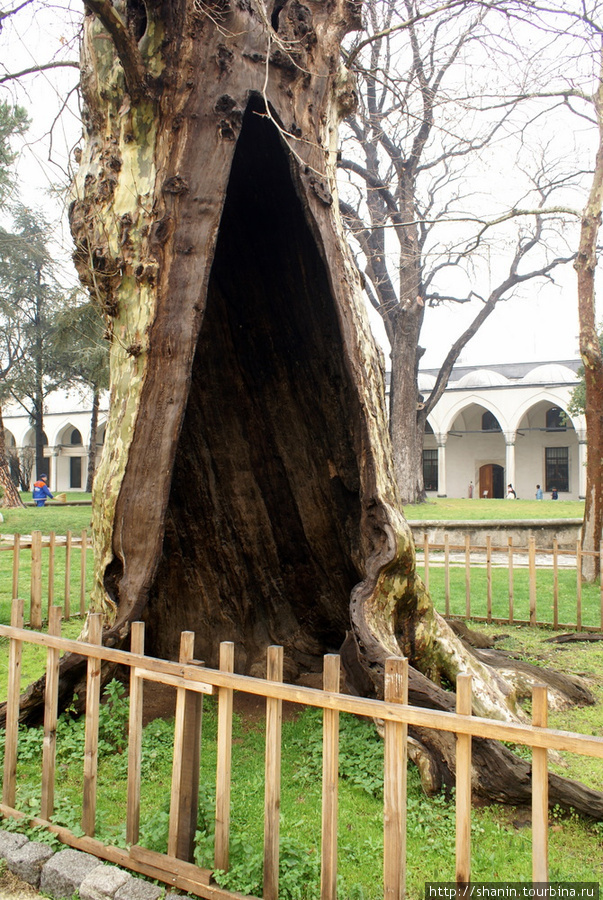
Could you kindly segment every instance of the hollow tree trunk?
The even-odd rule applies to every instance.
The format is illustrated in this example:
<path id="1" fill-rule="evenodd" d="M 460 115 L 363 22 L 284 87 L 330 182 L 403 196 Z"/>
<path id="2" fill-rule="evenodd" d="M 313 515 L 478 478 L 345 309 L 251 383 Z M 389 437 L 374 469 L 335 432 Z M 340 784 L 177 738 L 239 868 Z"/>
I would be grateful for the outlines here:
<path id="1" fill-rule="evenodd" d="M 83 69 L 86 132 L 71 219 L 80 274 L 106 313 L 112 334 L 110 411 L 104 450 L 94 485 L 95 607 L 106 614 L 105 643 L 123 644 L 133 619 L 146 619 L 149 652 L 174 657 L 182 628 L 196 632 L 195 655 L 215 665 L 221 639 L 237 643 L 236 670 L 257 674 L 271 642 L 284 645 L 290 681 L 304 670 L 321 668 L 324 653 L 341 647 L 354 689 L 379 695 L 386 656 L 405 653 L 413 666 L 413 698 L 447 709 L 454 699 L 438 685 L 465 670 L 475 674 L 475 712 L 506 718 L 518 717 L 513 691 L 496 672 L 472 656 L 435 611 L 416 571 L 413 538 L 400 510 L 385 412 L 383 370 L 367 324 L 357 273 L 343 242 L 335 197 L 336 124 L 354 101 L 354 89 L 339 65 L 339 47 L 345 32 L 360 25 L 358 4 L 290 0 L 269 10 L 252 4 L 128 3 L 125 7 L 87 0 Z M 442 752 L 437 736 L 421 735 L 421 748 L 452 779 L 455 754 Z M 32 687 L 22 706 L 23 719 L 39 713 L 40 688 Z M 62 684 L 78 685 L 82 667 L 67 657 Z M 503 776 L 510 785 L 515 776 L 510 756 Z"/>

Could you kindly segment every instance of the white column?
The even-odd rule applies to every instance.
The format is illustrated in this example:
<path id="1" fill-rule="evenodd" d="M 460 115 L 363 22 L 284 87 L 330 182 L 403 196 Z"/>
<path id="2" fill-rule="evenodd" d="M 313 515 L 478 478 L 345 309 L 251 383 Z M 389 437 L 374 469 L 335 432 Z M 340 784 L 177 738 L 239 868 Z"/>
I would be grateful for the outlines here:
<path id="1" fill-rule="evenodd" d="M 506 489 L 508 484 L 512 484 L 515 489 L 517 489 L 515 483 L 515 446 L 516 434 L 507 432 L 505 435 L 506 448 L 505 495 L 506 497 Z"/>
<path id="2" fill-rule="evenodd" d="M 579 480 L 578 485 L 579 495 L 579 499 L 584 499 L 586 495 L 586 471 L 587 449 L 587 443 L 585 439 L 581 440 L 579 438 L 578 447 L 578 476 Z"/>
<path id="3" fill-rule="evenodd" d="M 439 434 L 436 436 L 438 447 L 438 486 L 437 497 L 447 497 L 446 478 L 446 443 L 448 435 L 446 434 Z"/>

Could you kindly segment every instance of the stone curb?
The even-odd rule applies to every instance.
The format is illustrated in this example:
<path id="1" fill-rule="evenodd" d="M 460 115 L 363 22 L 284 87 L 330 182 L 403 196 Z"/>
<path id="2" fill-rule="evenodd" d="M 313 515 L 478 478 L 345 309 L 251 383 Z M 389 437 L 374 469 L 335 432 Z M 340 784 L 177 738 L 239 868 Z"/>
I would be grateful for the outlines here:
<path id="1" fill-rule="evenodd" d="M 0 859 L 4 859 L 9 870 L 24 881 L 49 895 L 55 900 L 71 900 L 75 892 L 79 891 L 80 900 L 170 900 L 184 900 L 184 895 L 174 893 L 140 878 L 135 877 L 125 870 L 113 865 L 107 864 L 90 854 L 69 848 L 55 852 L 46 844 L 30 840 L 23 834 L 0 830 Z"/>

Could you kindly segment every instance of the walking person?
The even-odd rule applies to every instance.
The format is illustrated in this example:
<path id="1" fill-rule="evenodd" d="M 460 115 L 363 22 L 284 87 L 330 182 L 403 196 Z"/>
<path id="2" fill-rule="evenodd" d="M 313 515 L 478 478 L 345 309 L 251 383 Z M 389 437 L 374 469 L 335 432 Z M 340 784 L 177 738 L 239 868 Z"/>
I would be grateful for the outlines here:
<path id="1" fill-rule="evenodd" d="M 39 480 L 34 483 L 32 497 L 38 507 L 44 507 L 47 499 L 53 499 L 53 496 L 48 487 L 47 482 L 47 475 L 44 474 L 40 476 Z"/>

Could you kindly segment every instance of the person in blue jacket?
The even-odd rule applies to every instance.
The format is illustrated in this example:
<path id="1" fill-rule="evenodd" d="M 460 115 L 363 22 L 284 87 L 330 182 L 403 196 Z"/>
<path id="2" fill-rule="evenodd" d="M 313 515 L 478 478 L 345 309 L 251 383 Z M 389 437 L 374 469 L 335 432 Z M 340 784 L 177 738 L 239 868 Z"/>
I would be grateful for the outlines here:
<path id="1" fill-rule="evenodd" d="M 47 482 L 47 476 L 43 474 L 40 476 L 39 480 L 34 483 L 32 498 L 38 507 L 43 507 L 45 504 L 47 499 L 53 499 L 53 496 L 48 487 Z"/>

